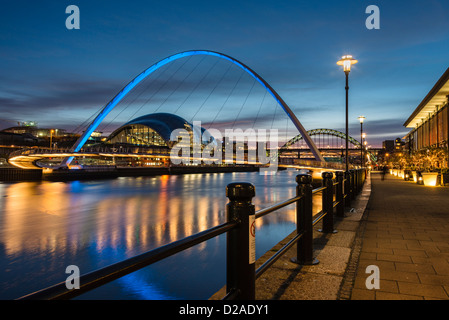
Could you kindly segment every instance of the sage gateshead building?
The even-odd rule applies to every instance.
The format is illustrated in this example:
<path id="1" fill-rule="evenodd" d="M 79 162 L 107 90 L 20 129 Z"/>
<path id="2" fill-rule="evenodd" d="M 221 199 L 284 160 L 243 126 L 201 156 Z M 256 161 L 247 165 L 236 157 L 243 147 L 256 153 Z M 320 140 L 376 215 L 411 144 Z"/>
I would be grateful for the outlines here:
<path id="1" fill-rule="evenodd" d="M 121 148 L 132 149 L 133 152 L 142 154 L 142 157 L 132 157 L 128 159 L 122 159 L 122 161 L 128 161 L 127 165 L 141 166 L 167 165 L 169 161 L 167 157 L 175 144 L 180 143 L 189 143 L 189 147 L 195 137 L 200 137 L 202 144 L 207 144 L 214 138 L 207 134 L 204 128 L 198 128 L 181 117 L 170 113 L 152 113 L 136 118 L 126 123 L 111 133 L 107 139 L 102 144 L 116 149 Z M 151 160 L 143 155 L 145 153 L 152 155 Z M 172 135 L 173 132 L 177 132 L 177 135 Z"/>
<path id="2" fill-rule="evenodd" d="M 449 148 L 448 140 L 449 136 L 449 114 L 448 110 L 449 92 L 449 67 L 417 107 L 404 124 L 405 127 L 411 129 L 404 139 L 410 153 L 431 148 L 438 148 L 445 149 Z"/>

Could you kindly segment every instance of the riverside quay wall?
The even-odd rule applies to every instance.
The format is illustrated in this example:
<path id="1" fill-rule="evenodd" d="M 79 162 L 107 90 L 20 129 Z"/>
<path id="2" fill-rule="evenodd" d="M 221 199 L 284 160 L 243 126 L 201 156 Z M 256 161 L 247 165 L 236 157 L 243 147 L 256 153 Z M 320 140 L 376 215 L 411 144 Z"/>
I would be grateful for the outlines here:
<path id="1" fill-rule="evenodd" d="M 207 173 L 245 172 L 258 171 L 258 167 L 250 166 L 220 167 L 194 167 L 180 166 L 178 167 L 165 167 L 143 168 L 120 168 L 115 167 L 103 168 L 97 168 L 70 170 L 54 170 L 48 171 L 41 169 L 25 169 L 10 167 L 0 168 L 0 181 L 11 182 L 16 181 L 37 181 L 41 180 L 58 181 L 83 180 L 88 179 L 109 179 L 119 177 L 170 175 L 186 174 Z"/>

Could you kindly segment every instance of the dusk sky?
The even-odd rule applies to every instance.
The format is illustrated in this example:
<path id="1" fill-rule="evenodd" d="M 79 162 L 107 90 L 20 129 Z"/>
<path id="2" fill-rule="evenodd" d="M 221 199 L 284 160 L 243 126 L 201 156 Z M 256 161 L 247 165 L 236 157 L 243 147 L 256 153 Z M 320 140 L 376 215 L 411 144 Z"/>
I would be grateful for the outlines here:
<path id="1" fill-rule="evenodd" d="M 381 146 L 382 141 L 404 136 L 410 130 L 403 127 L 405 121 L 449 66 L 449 1 L 445 0 L 322 1 L 213 1 L 55 1 L 28 1 L 16 0 L 2 3 L 0 22 L 0 130 L 15 125 L 19 122 L 34 120 L 42 127 L 73 128 L 80 124 L 101 108 L 132 79 L 148 67 L 166 57 L 179 52 L 196 49 L 217 51 L 231 56 L 248 65 L 266 80 L 288 104 L 306 129 L 327 128 L 344 131 L 345 111 L 344 72 L 336 63 L 344 54 L 351 54 L 359 61 L 350 72 L 349 109 L 350 135 L 358 138 L 360 127 L 357 117 L 363 114 L 366 118 L 364 126 L 370 146 Z M 78 5 L 80 12 L 80 30 L 67 30 L 65 23 L 68 16 L 65 12 L 68 5 Z M 369 5 L 376 5 L 380 10 L 380 29 L 367 29 L 364 22 L 370 15 L 364 12 Z"/>

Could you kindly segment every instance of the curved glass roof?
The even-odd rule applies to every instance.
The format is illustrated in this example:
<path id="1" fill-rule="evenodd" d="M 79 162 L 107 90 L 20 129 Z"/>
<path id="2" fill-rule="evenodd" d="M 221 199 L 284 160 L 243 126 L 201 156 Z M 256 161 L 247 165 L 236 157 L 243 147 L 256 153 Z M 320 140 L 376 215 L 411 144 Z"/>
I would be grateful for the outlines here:
<path id="1" fill-rule="evenodd" d="M 135 124 L 143 125 L 151 128 L 159 134 L 165 141 L 169 141 L 172 132 L 177 129 L 183 129 L 192 130 L 197 129 L 193 125 L 186 120 L 181 117 L 174 114 L 166 113 L 154 113 L 141 116 L 130 121 L 126 123 L 122 126 L 113 132 L 110 136 L 111 137 L 125 127 Z M 200 131 L 204 134 L 206 130 L 202 127 Z M 195 136 L 199 134 L 199 132 L 194 132 Z M 202 134 L 203 139 L 206 138 Z"/>
<path id="2" fill-rule="evenodd" d="M 191 127 L 190 123 L 189 123 L 184 119 L 176 115 L 167 113 L 155 113 L 153 114 L 148 114 L 134 119 L 126 123 L 122 127 L 129 125 L 135 124 L 139 124 L 147 126 L 158 132 L 158 133 L 164 140 L 169 141 L 172 131 L 179 129 L 185 129 L 186 126 Z"/>

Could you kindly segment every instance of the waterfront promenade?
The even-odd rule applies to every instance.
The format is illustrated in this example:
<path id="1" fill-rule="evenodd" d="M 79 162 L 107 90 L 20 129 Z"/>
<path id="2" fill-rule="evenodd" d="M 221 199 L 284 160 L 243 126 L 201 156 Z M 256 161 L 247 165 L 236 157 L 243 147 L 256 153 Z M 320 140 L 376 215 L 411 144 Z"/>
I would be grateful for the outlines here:
<path id="1" fill-rule="evenodd" d="M 380 180 L 380 174 L 371 174 L 372 192 L 365 216 L 366 222 L 355 282 L 351 296 L 351 300 L 397 300 L 412 299 L 416 300 L 429 299 L 449 299 L 449 187 L 428 187 L 405 181 L 387 174 L 385 180 Z M 379 266 L 380 276 L 379 289 L 367 290 L 365 282 L 368 275 L 365 270 L 368 265 L 375 265 Z"/>
<path id="2" fill-rule="evenodd" d="M 314 253 L 320 264 L 308 266 L 298 266 L 289 260 L 294 257 L 296 248 L 293 248 L 260 278 L 256 282 L 256 300 L 406 300 L 410 299 L 423 300 L 449 299 L 449 187 L 427 187 L 389 175 L 382 181 L 380 173 L 373 172 L 366 183 L 363 190 L 346 211 L 346 218 L 336 219 L 335 228 L 338 233 L 324 234 L 319 232 L 320 224 L 314 230 Z M 379 271 L 379 288 L 368 289 L 365 282 L 372 273 L 365 273 L 368 265 L 377 266 Z M 286 239 L 257 261 L 257 265 L 262 263 L 279 248 L 291 238 Z"/>

